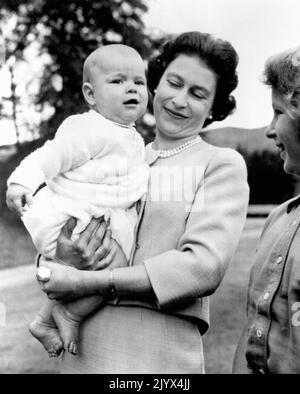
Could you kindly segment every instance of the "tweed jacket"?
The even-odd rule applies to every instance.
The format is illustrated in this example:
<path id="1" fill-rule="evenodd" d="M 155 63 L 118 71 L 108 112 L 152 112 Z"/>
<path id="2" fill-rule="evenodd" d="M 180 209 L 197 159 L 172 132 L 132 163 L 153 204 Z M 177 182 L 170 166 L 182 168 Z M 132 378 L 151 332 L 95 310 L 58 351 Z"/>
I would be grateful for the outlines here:
<path id="1" fill-rule="evenodd" d="M 130 265 L 144 264 L 156 297 L 156 301 L 142 297 L 120 296 L 115 303 L 121 305 L 138 305 L 159 310 L 165 313 L 172 313 L 184 318 L 196 320 L 202 335 L 209 327 L 209 303 L 208 298 L 218 287 L 233 256 L 239 241 L 246 217 L 249 193 L 245 163 L 241 155 L 232 149 L 215 147 L 202 140 L 190 148 L 168 158 L 159 158 L 159 152 L 154 150 L 151 143 L 146 148 L 146 159 L 150 167 L 150 175 L 148 192 L 140 207 L 138 222 L 136 228 L 135 243 L 131 255 Z"/>

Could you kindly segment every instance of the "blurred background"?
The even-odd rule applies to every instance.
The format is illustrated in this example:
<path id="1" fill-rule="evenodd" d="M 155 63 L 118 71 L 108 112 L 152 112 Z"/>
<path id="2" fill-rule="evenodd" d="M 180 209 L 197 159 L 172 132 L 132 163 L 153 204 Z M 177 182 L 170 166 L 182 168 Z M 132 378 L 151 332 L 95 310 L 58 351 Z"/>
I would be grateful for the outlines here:
<path id="1" fill-rule="evenodd" d="M 31 273 L 35 250 L 20 221 L 11 215 L 5 205 L 6 180 L 22 158 L 54 136 L 58 126 L 68 115 L 87 110 L 81 92 L 82 68 L 86 56 L 98 46 L 113 43 L 123 43 L 135 47 L 146 61 L 170 37 L 184 31 L 198 30 L 211 33 L 231 42 L 239 54 L 239 86 L 234 93 L 238 106 L 236 112 L 225 121 L 211 125 L 202 137 L 214 145 L 232 147 L 242 154 L 247 164 L 250 189 L 250 203 L 248 219 L 237 253 L 221 287 L 212 298 L 212 329 L 205 337 L 208 373 L 229 373 L 235 345 L 244 317 L 245 292 L 251 260 L 265 217 L 272 207 L 299 193 L 299 180 L 285 174 L 282 169 L 282 162 L 272 142 L 267 140 L 264 131 L 272 116 L 270 92 L 260 81 L 265 60 L 270 55 L 299 44 L 300 30 L 299 20 L 300 4 L 298 0 L 183 0 L 0 0 L 0 237 L 1 241 L 0 264 L 0 306 L 5 306 L 7 316 L 0 321 L 0 372 L 19 373 L 45 372 L 50 373 L 57 371 L 57 363 L 49 361 L 40 348 L 27 334 L 26 325 L 41 303 L 41 295 L 32 278 Z M 154 138 L 154 119 L 149 111 L 139 122 L 138 129 L 147 144 Z M 15 282 L 11 280 L 12 275 L 17 278 Z"/>

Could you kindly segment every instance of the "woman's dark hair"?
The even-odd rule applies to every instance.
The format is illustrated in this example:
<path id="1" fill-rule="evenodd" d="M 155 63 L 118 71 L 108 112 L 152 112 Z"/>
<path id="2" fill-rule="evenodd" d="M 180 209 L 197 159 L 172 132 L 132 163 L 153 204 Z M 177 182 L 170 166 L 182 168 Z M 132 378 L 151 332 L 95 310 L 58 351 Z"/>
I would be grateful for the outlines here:
<path id="1" fill-rule="evenodd" d="M 238 78 L 236 70 L 238 62 L 238 56 L 234 48 L 229 42 L 216 38 L 210 34 L 194 31 L 196 32 L 188 32 L 181 34 L 174 39 L 167 41 L 161 49 L 160 54 L 150 59 L 148 66 L 148 87 L 153 96 L 162 76 L 170 63 L 182 54 L 190 56 L 197 56 L 218 76 L 216 93 L 212 109 L 212 116 L 205 121 L 203 128 L 215 121 L 220 121 L 226 118 L 236 108 L 236 100 L 230 93 L 235 89 L 238 83 Z"/>

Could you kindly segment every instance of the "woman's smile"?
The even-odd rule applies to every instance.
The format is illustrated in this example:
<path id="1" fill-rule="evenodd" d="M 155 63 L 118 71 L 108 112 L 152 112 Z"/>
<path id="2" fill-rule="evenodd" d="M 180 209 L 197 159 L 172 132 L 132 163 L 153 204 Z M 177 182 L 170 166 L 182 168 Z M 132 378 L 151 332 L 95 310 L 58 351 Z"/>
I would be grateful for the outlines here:
<path id="1" fill-rule="evenodd" d="M 167 107 L 166 105 L 164 108 L 165 110 L 172 118 L 177 119 L 187 119 L 188 117 L 189 116 L 183 113 Z"/>

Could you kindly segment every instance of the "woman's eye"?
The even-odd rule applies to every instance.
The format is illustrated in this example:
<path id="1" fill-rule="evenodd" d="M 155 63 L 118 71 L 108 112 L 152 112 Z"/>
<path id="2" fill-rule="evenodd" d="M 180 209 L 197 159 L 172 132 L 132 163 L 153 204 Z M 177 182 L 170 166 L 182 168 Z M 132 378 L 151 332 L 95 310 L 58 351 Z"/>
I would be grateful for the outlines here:
<path id="1" fill-rule="evenodd" d="M 174 80 L 168 79 L 170 80 L 167 80 L 170 86 L 175 87 L 180 87 L 180 83 Z"/>
<path id="2" fill-rule="evenodd" d="M 204 97 L 203 93 L 199 92 L 194 92 L 196 91 L 192 92 L 193 96 L 198 99 L 201 100 L 201 99 L 205 99 L 205 95 Z"/>

